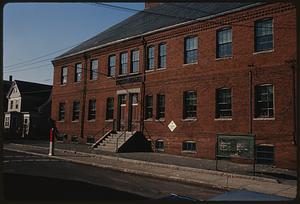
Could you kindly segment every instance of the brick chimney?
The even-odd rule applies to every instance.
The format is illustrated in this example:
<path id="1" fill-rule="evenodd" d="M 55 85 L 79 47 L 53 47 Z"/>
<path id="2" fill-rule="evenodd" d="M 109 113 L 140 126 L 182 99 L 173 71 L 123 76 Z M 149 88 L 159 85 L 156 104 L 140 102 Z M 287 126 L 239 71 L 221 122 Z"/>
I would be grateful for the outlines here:
<path id="1" fill-rule="evenodd" d="M 147 9 L 152 8 L 161 4 L 162 4 L 162 3 L 154 1 L 149 0 L 145 2 L 145 9 Z"/>

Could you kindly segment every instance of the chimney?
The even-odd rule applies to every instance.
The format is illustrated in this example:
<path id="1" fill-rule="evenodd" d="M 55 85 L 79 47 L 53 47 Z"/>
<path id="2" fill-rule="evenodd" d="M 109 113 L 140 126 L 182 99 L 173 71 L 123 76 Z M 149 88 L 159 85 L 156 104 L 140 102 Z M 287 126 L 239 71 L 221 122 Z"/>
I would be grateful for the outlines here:
<path id="1" fill-rule="evenodd" d="M 152 8 L 161 4 L 163 3 L 161 3 L 156 1 L 148 0 L 145 2 L 145 9 L 147 9 Z"/>
<path id="2" fill-rule="evenodd" d="M 9 81 L 12 81 L 12 77 L 13 79 L 12 75 L 9 75 Z"/>

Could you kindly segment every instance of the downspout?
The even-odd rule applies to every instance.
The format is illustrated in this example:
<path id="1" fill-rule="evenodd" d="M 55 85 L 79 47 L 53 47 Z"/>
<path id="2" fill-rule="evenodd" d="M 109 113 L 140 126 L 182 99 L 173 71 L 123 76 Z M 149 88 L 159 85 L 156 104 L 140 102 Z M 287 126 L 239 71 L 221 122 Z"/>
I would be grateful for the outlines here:
<path id="1" fill-rule="evenodd" d="M 255 65 L 252 64 L 248 65 L 249 69 L 249 74 L 248 72 L 249 80 L 249 134 L 252 134 L 253 130 L 253 105 L 252 101 L 254 100 L 252 100 L 253 94 L 252 95 L 253 90 L 252 88 L 253 80 L 253 76 L 252 69 L 254 66 Z"/>
<path id="2" fill-rule="evenodd" d="M 82 109 L 81 114 L 80 133 L 80 137 L 83 138 L 84 136 L 84 128 L 85 116 L 85 112 L 86 96 L 86 92 L 87 76 L 87 69 L 88 71 L 87 62 L 88 57 L 85 53 L 84 55 L 84 67 L 83 71 L 84 77 L 83 85 L 82 102 L 81 111 Z"/>
<path id="3" fill-rule="evenodd" d="M 141 98 L 141 111 L 140 119 L 141 117 L 140 124 L 140 131 L 142 134 L 143 136 L 144 132 L 144 110 L 145 92 L 145 84 L 146 76 L 145 72 L 147 64 L 147 58 L 146 60 L 147 51 L 147 44 L 145 38 L 144 40 L 144 36 L 142 36 L 143 50 L 143 64 L 142 77 L 142 81 Z"/>

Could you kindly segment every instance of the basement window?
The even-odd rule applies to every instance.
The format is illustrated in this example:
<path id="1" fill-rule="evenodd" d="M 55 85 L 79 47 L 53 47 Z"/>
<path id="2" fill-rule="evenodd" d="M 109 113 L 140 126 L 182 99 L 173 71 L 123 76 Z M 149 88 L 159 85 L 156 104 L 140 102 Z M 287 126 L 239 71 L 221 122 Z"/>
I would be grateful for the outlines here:
<path id="1" fill-rule="evenodd" d="M 85 143 L 90 144 L 94 144 L 95 142 L 95 140 L 94 136 L 87 136 L 87 142 Z"/>
<path id="2" fill-rule="evenodd" d="M 155 147 L 156 151 L 164 151 L 164 141 L 160 139 L 159 139 L 155 141 Z"/>
<path id="3" fill-rule="evenodd" d="M 71 143 L 78 143 L 78 136 L 73 135 L 71 138 Z"/>
<path id="4" fill-rule="evenodd" d="M 186 141 L 182 143 L 182 151 L 195 152 L 196 152 L 196 142 L 194 141 Z"/>
<path id="5" fill-rule="evenodd" d="M 257 145 L 256 148 L 256 163 L 261 164 L 273 165 L 274 163 L 274 146 L 272 145 Z"/>

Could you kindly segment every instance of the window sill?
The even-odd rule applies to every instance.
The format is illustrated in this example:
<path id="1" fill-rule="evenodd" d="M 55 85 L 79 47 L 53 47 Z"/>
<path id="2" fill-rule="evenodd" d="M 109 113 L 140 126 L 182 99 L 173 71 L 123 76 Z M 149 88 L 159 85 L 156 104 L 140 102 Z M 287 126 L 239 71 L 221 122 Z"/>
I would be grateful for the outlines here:
<path id="1" fill-rule="evenodd" d="M 152 122 L 154 120 L 151 118 L 143 120 L 146 122 L 149 121 L 147 122 Z"/>
<path id="2" fill-rule="evenodd" d="M 156 152 L 165 152 L 165 150 L 163 149 L 156 149 Z"/>
<path id="3" fill-rule="evenodd" d="M 181 121 L 186 122 L 192 122 L 197 121 L 197 118 L 188 118 L 186 119 L 181 119 Z"/>
<path id="4" fill-rule="evenodd" d="M 273 48 L 272 50 L 268 50 L 255 52 L 254 51 L 253 55 L 267 53 L 271 53 L 275 51 Z"/>
<path id="5" fill-rule="evenodd" d="M 155 122 L 165 122 L 165 121 L 164 117 L 163 119 L 155 119 Z"/>
<path id="6" fill-rule="evenodd" d="M 132 73 L 128 73 L 128 75 L 136 75 L 140 73 L 138 72 L 130 72 Z"/>
<path id="7" fill-rule="evenodd" d="M 216 61 L 227 60 L 233 59 L 233 57 L 231 56 L 229 57 L 220 57 L 215 59 Z"/>
<path id="8" fill-rule="evenodd" d="M 231 121 L 233 119 L 231 118 L 216 118 L 213 120 L 218 121 Z"/>
<path id="9" fill-rule="evenodd" d="M 118 77 L 123 77 L 127 76 L 127 73 L 123 74 L 119 74 Z"/>
<path id="10" fill-rule="evenodd" d="M 160 71 L 165 70 L 168 68 L 164 67 L 160 67 L 162 68 L 158 68 L 155 70 L 159 71 L 162 70 Z"/>
<path id="11" fill-rule="evenodd" d="M 92 120 L 88 120 L 88 122 L 96 122 L 96 120 L 94 119 L 90 119 Z"/>
<path id="12" fill-rule="evenodd" d="M 72 120 L 72 124 L 73 123 L 79 122 L 79 120 Z"/>
<path id="13" fill-rule="evenodd" d="M 113 122 L 115 120 L 111 119 L 106 119 L 105 122 Z"/>
<path id="14" fill-rule="evenodd" d="M 253 120 L 275 120 L 275 118 L 265 118 L 261 117 L 263 118 L 253 118 Z"/>
<path id="15" fill-rule="evenodd" d="M 67 83 L 66 83 L 62 84 L 59 85 L 62 87 L 67 85 Z"/>
<path id="16" fill-rule="evenodd" d="M 91 82 L 97 81 L 97 79 L 89 79 L 90 83 Z"/>
<path id="17" fill-rule="evenodd" d="M 63 120 L 61 120 L 59 121 L 56 122 L 62 123 L 66 121 Z"/>
<path id="18" fill-rule="evenodd" d="M 197 152 L 198 151 L 185 150 L 180 151 L 183 153 L 196 154 Z"/>
<path id="19" fill-rule="evenodd" d="M 145 70 L 146 73 L 151 72 L 155 71 L 154 70 L 154 67 L 153 69 L 147 70 Z"/>
<path id="20" fill-rule="evenodd" d="M 110 79 L 114 79 L 116 77 L 114 76 L 106 76 L 106 78 Z"/>
<path id="21" fill-rule="evenodd" d="M 196 65 L 198 64 L 198 61 L 196 62 L 185 64 L 183 64 L 183 66 Z"/>
<path id="22" fill-rule="evenodd" d="M 80 84 L 81 81 L 76 81 L 78 82 L 74 82 L 74 84 Z"/>

